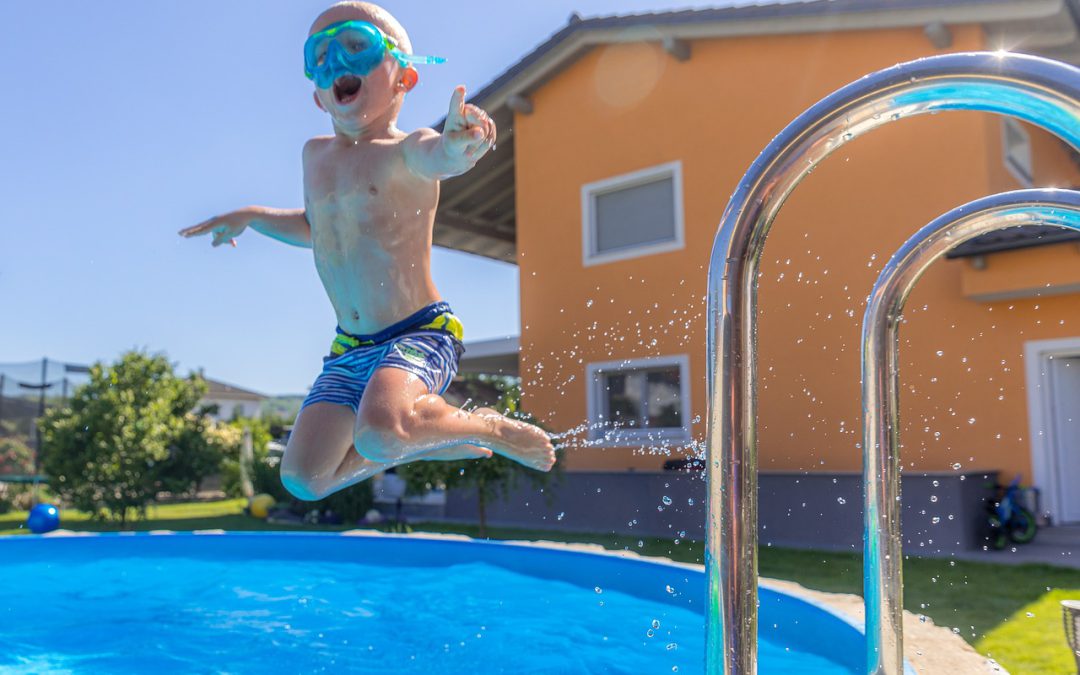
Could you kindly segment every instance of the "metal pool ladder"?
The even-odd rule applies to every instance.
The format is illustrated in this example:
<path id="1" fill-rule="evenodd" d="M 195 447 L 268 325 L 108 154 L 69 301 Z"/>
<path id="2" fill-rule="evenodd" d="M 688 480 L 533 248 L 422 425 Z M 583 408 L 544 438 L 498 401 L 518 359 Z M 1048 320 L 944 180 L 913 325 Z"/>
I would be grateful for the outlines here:
<path id="1" fill-rule="evenodd" d="M 708 279 L 708 392 L 706 568 L 706 673 L 755 674 L 757 643 L 757 555 L 756 338 L 757 278 L 761 254 L 770 228 L 785 199 L 818 162 L 852 139 L 887 123 L 918 114 L 950 110 L 978 110 L 1016 117 L 1042 128 L 1080 150 L 1080 69 L 1048 59 L 1002 52 L 941 55 L 905 63 L 873 73 L 834 92 L 801 114 L 765 148 L 743 177 L 724 211 L 712 251 Z M 864 587 L 867 645 L 866 673 L 903 673 L 902 625 L 902 563 L 897 411 L 897 321 L 909 290 L 928 265 L 960 242 L 999 228 L 1035 223 L 1080 229 L 1080 198 L 1072 191 L 1027 190 L 988 197 L 952 211 L 923 228 L 893 256 L 876 283 L 864 319 L 862 352 L 864 431 Z"/>

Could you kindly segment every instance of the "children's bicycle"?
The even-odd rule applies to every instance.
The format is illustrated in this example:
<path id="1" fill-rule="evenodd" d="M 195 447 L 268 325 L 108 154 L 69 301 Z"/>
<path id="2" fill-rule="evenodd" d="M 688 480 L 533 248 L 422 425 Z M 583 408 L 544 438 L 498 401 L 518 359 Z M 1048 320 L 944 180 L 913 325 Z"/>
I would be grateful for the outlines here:
<path id="1" fill-rule="evenodd" d="M 994 485 L 998 495 L 987 500 L 986 506 L 988 513 L 988 539 L 993 548 L 999 550 L 1004 549 L 1010 541 L 1019 544 L 1030 543 L 1035 537 L 1038 529 L 1035 515 L 1021 504 L 1020 475 L 1017 475 L 1008 486 Z"/>

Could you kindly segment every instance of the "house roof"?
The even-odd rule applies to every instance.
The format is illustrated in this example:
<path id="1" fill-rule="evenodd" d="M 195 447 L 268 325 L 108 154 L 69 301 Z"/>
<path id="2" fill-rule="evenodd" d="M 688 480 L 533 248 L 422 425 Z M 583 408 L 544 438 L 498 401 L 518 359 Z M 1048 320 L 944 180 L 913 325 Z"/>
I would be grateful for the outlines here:
<path id="1" fill-rule="evenodd" d="M 520 349 L 519 336 L 509 336 L 508 337 L 470 342 L 465 345 L 465 351 L 460 361 L 459 373 L 475 373 L 509 375 L 519 375 L 518 357 Z"/>
<path id="2" fill-rule="evenodd" d="M 949 251 L 945 257 L 952 258 L 975 257 L 992 253 L 1073 241 L 1080 241 L 1080 232 L 1049 225 L 1047 226 L 1026 226 L 1011 228 L 990 232 L 970 240 Z"/>
<path id="3" fill-rule="evenodd" d="M 217 398 L 237 400 L 261 401 L 269 397 L 262 394 L 231 385 L 223 382 L 204 377 L 203 378 L 208 385 L 208 389 L 205 398 Z"/>
<path id="4" fill-rule="evenodd" d="M 808 0 L 717 8 L 583 18 L 573 13 L 567 24 L 472 96 L 469 101 L 487 110 L 499 127 L 498 147 L 465 176 L 444 181 L 436 221 L 434 244 L 514 263 L 516 234 L 513 111 L 529 109 L 529 96 L 594 47 L 615 43 L 644 40 L 661 42 L 677 59 L 689 56 L 686 43 L 698 39 L 923 26 L 931 40 L 948 40 L 947 25 L 981 23 L 994 44 L 1019 45 L 1018 50 L 1080 65 L 1080 0 Z"/>

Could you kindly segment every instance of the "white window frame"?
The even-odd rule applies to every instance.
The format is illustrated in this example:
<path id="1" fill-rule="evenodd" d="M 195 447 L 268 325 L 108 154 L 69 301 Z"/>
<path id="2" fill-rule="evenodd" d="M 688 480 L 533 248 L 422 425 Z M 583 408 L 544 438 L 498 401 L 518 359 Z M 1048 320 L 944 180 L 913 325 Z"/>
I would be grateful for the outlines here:
<path id="1" fill-rule="evenodd" d="M 1060 516 L 1064 506 L 1059 477 L 1056 471 L 1056 443 L 1052 421 L 1053 404 L 1049 369 L 1047 365 L 1050 358 L 1066 358 L 1080 356 L 1080 337 L 1029 341 L 1024 343 L 1024 357 L 1026 380 L 1032 472 L 1031 483 L 1040 488 L 1043 511 L 1056 518 Z M 1003 480 L 1008 481 L 1012 476 L 1003 476 Z"/>
<path id="2" fill-rule="evenodd" d="M 588 435 L 591 447 L 630 447 L 657 441 L 691 441 L 691 415 L 689 359 L 687 354 L 591 363 L 587 364 L 586 371 Z M 643 369 L 668 367 L 675 366 L 679 367 L 680 388 L 679 392 L 681 428 L 670 428 L 612 429 L 607 427 L 607 421 L 599 419 L 600 413 L 604 406 L 603 375 Z"/>
<path id="3" fill-rule="evenodd" d="M 1034 178 L 1033 159 L 1030 135 L 1026 129 L 1016 120 L 1005 116 L 1002 121 L 1002 159 L 1006 168 L 1022 187 L 1032 187 Z M 1010 151 L 1009 139 L 1010 131 L 1024 140 L 1026 165 Z"/>
<path id="4" fill-rule="evenodd" d="M 582 244 L 583 266 L 589 266 L 678 250 L 685 247 L 682 169 L 682 161 L 674 161 L 583 185 L 581 189 L 582 215 Z M 675 240 L 644 244 L 614 251 L 601 253 L 596 251 L 596 232 L 595 211 L 596 196 L 649 183 L 669 176 L 672 180 L 673 188 Z"/>

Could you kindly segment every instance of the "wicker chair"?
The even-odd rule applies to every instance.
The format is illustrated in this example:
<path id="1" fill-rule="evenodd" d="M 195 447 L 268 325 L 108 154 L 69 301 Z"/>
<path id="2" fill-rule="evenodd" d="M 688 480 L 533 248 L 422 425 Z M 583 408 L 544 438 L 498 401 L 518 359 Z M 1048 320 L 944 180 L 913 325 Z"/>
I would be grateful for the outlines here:
<path id="1" fill-rule="evenodd" d="M 1073 653 L 1076 663 L 1078 673 L 1080 673 L 1080 600 L 1063 600 L 1062 602 L 1065 633 L 1068 644 Z"/>

